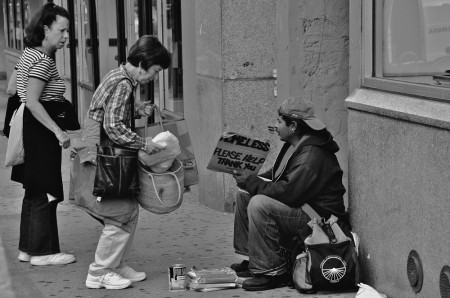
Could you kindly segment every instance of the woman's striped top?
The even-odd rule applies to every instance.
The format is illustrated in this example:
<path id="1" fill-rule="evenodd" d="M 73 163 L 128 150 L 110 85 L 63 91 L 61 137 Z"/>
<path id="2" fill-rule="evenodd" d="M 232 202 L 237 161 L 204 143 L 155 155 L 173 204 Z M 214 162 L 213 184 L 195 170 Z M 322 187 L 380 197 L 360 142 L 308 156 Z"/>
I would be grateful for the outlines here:
<path id="1" fill-rule="evenodd" d="M 26 102 L 26 97 L 28 81 L 30 77 L 36 78 L 45 81 L 46 84 L 39 100 L 42 101 L 63 100 L 66 88 L 64 83 L 58 73 L 55 62 L 53 58 L 38 50 L 27 46 L 22 54 L 16 66 L 17 72 L 17 92 L 22 102 Z"/>

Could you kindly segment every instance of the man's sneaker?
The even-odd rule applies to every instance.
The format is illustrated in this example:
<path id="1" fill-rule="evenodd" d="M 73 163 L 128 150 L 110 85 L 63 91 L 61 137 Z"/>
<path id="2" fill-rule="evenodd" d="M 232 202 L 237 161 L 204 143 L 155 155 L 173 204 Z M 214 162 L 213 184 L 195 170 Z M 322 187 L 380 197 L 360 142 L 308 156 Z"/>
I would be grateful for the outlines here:
<path id="1" fill-rule="evenodd" d="M 144 280 L 146 277 L 146 273 L 144 272 L 138 272 L 136 271 L 132 268 L 128 266 L 123 266 L 125 267 L 118 268 L 114 271 L 123 277 L 133 282 L 138 282 Z"/>
<path id="2" fill-rule="evenodd" d="M 230 268 L 236 272 L 240 272 L 249 271 L 249 261 L 247 260 L 245 260 L 240 263 L 235 263 L 230 266 Z"/>
<path id="3" fill-rule="evenodd" d="M 100 276 L 95 276 L 88 274 L 87 276 L 86 283 L 85 283 L 87 288 L 96 289 L 102 288 L 111 289 L 123 289 L 128 287 L 132 284 L 131 280 L 124 278 L 120 275 L 114 272 L 110 272 Z"/>
<path id="4" fill-rule="evenodd" d="M 62 253 L 58 253 L 56 254 L 41 256 L 32 256 L 30 260 L 30 264 L 33 265 L 37 266 L 48 265 L 62 265 L 72 263 L 76 261 L 74 256 L 69 254 Z"/>
<path id="5" fill-rule="evenodd" d="M 18 260 L 22 262 L 30 262 L 31 258 L 32 257 L 28 254 L 24 252 L 20 251 L 19 252 Z"/>

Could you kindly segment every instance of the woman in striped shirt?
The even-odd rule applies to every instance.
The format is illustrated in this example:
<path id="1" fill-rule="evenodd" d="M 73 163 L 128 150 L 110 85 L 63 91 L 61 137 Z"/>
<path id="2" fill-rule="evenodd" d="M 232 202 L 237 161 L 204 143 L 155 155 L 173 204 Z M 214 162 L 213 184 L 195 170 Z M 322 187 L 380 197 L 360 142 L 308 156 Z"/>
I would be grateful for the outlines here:
<path id="1" fill-rule="evenodd" d="M 22 183 L 25 191 L 22 207 L 20 230 L 19 253 L 19 261 L 28 261 L 33 265 L 55 265 L 73 263 L 76 257 L 61 252 L 59 244 L 56 209 L 59 202 L 63 200 L 63 190 L 61 170 L 61 148 L 68 148 L 70 144 L 70 138 L 57 123 L 58 116 L 47 111 L 44 107 L 44 103 L 56 101 L 63 102 L 63 95 L 65 91 L 65 85 L 59 76 L 55 65 L 54 56 L 56 50 L 62 48 L 68 38 L 69 14 L 65 9 L 52 3 L 46 3 L 31 20 L 26 29 L 25 45 L 27 46 L 20 58 L 16 67 L 17 71 L 17 91 L 21 101 L 26 103 L 23 118 L 23 141 L 25 153 L 25 160 L 24 164 L 13 167 L 12 180 Z"/>

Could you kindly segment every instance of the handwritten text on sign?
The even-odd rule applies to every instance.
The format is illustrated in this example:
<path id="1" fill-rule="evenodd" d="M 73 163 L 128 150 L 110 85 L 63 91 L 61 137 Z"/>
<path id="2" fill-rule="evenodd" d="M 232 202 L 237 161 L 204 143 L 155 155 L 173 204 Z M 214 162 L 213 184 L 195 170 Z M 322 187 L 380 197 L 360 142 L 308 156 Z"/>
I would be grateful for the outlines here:
<path id="1" fill-rule="evenodd" d="M 230 134 L 221 137 L 216 148 L 214 149 L 213 154 L 207 168 L 209 169 L 228 173 L 235 169 L 248 171 L 252 173 L 257 174 L 265 161 L 270 148 L 270 143 L 257 140 L 237 134 Z"/>

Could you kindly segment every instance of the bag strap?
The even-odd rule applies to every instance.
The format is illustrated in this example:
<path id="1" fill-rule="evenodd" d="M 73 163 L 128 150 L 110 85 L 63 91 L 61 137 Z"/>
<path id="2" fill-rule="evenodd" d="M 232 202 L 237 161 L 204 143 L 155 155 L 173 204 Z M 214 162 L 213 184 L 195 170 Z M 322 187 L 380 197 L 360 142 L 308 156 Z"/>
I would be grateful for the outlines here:
<path id="1" fill-rule="evenodd" d="M 173 171 L 174 172 L 168 172 L 160 174 L 156 174 L 148 172 L 147 174 L 150 179 L 151 179 L 155 194 L 158 200 L 163 206 L 168 208 L 172 208 L 178 205 L 182 199 L 182 192 L 181 185 L 178 178 L 175 173 L 179 171 L 183 166 L 181 162 L 180 161 L 180 165 L 178 169 Z M 161 198 L 159 194 L 158 189 L 156 186 L 154 176 L 159 176 L 163 175 L 172 175 L 177 183 L 178 189 L 178 197 L 177 202 L 173 205 L 171 206 L 164 203 Z"/>
<path id="2" fill-rule="evenodd" d="M 310 205 L 306 203 L 301 207 L 304 212 L 311 218 L 309 219 L 317 218 L 319 221 L 322 218 Z"/>

